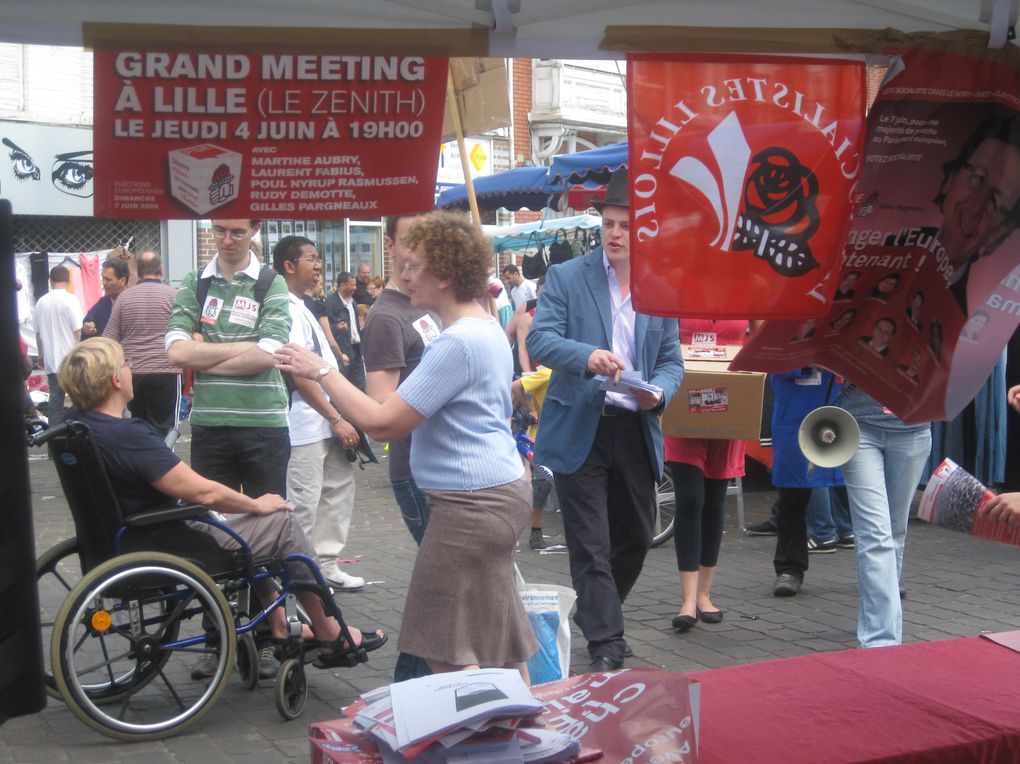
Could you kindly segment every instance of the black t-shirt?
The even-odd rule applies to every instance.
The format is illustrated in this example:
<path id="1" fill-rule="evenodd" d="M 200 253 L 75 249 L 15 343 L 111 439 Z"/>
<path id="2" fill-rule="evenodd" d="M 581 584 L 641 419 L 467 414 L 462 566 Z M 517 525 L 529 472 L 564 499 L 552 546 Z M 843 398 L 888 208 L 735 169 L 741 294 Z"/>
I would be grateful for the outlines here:
<path id="1" fill-rule="evenodd" d="M 182 461 L 168 448 L 156 429 L 146 421 L 135 418 L 119 418 L 93 411 L 70 411 L 66 419 L 79 421 L 89 426 L 105 463 L 110 481 L 118 498 L 123 516 L 176 504 L 177 500 L 156 489 L 152 484 Z"/>
<path id="2" fill-rule="evenodd" d="M 320 300 L 307 295 L 302 295 L 301 298 L 305 306 L 316 320 L 317 322 L 320 318 L 328 316 L 327 315 L 325 300 Z"/>

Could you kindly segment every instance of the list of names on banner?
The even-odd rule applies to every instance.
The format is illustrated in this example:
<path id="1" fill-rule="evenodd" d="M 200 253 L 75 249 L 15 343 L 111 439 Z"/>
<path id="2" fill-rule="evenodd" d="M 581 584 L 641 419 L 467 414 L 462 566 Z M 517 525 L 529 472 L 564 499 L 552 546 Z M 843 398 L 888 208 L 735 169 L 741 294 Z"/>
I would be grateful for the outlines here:
<path id="1" fill-rule="evenodd" d="M 370 217 L 430 207 L 445 95 L 447 59 L 406 56 L 368 56 L 325 53 L 208 53 L 122 50 L 96 50 L 96 216 L 183 219 L 215 213 L 218 217 Z"/>

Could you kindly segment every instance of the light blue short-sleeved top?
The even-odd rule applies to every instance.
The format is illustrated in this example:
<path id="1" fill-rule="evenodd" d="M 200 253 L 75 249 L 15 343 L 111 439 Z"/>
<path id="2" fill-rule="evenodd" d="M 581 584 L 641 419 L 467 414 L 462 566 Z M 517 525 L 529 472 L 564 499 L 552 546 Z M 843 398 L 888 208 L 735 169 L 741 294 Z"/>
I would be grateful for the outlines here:
<path id="1" fill-rule="evenodd" d="M 411 470 L 416 483 L 421 489 L 461 491 L 479 490 L 513 482 L 523 476 L 523 466 L 508 424 L 512 411 L 510 387 L 513 371 L 512 353 L 504 332 L 495 320 L 465 317 L 455 322 L 425 349 L 420 364 L 397 389 L 398 395 L 426 419 L 414 432 L 410 457 Z"/>

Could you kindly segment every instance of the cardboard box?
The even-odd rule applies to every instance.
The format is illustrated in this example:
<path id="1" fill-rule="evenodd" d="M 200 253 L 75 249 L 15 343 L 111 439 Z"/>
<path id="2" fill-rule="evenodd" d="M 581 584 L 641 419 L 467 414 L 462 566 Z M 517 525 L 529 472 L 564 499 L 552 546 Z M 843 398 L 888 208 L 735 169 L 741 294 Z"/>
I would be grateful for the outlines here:
<path id="1" fill-rule="evenodd" d="M 667 406 L 662 417 L 662 430 L 666 436 L 714 439 L 756 439 L 760 437 L 765 373 L 728 371 L 729 362 L 739 349 L 736 345 L 715 349 L 683 347 L 685 362 L 685 373 L 681 388 Z"/>
<path id="2" fill-rule="evenodd" d="M 477 77 L 472 84 L 469 76 L 462 77 L 465 87 L 455 86 L 464 136 L 472 136 L 510 125 L 510 106 L 508 92 L 508 73 L 503 59 L 479 59 Z M 445 142 L 456 138 L 456 132 L 448 102 L 445 111 L 441 141 Z"/>
<path id="3" fill-rule="evenodd" d="M 169 152 L 170 194 L 198 214 L 202 215 L 237 198 L 239 191 L 242 156 L 238 153 L 209 143 Z"/>

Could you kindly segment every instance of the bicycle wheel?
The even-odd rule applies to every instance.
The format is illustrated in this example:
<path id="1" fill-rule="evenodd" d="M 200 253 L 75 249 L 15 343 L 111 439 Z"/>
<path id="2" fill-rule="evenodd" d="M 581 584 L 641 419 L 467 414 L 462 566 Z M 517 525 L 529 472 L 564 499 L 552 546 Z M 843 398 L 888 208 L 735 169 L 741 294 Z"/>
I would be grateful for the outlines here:
<path id="1" fill-rule="evenodd" d="M 676 499 L 672 479 L 668 473 L 664 473 L 655 488 L 655 521 L 653 529 L 652 547 L 658 547 L 673 536 L 674 530 Z"/>
<path id="2" fill-rule="evenodd" d="M 66 599 L 54 624 L 50 660 L 61 696 L 73 713 L 90 727 L 112 738 L 130 741 L 159 739 L 177 733 L 202 718 L 223 690 L 234 662 L 236 640 L 230 607 L 214 581 L 198 567 L 180 558 L 158 553 L 132 553 L 110 560 L 84 576 Z M 190 679 L 191 665 L 200 653 L 215 657 L 215 671 L 206 683 Z M 110 689 L 97 694 L 96 687 Z"/>

